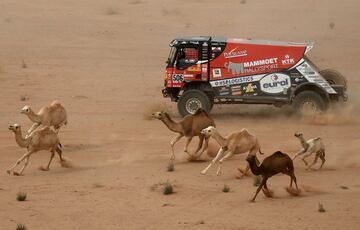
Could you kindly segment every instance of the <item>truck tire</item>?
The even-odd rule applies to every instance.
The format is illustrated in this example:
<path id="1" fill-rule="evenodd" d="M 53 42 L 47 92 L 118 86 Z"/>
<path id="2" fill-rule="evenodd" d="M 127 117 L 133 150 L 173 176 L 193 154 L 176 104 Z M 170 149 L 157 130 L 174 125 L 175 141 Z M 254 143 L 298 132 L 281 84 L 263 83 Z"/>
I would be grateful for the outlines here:
<path id="1" fill-rule="evenodd" d="M 330 85 L 343 85 L 344 87 L 345 92 L 347 88 L 347 81 L 345 77 L 339 72 L 335 70 L 329 69 L 325 69 L 320 71 L 319 70 L 320 76 L 321 74 Z"/>
<path id="2" fill-rule="evenodd" d="M 325 111 L 327 108 L 327 104 L 325 100 L 321 97 L 321 95 L 316 92 L 307 90 L 305 90 L 296 95 L 292 103 L 293 108 L 296 113 L 301 114 L 302 114 L 307 111 L 318 112 Z"/>
<path id="3" fill-rule="evenodd" d="M 177 104 L 178 110 L 181 116 L 186 116 L 186 115 L 195 113 L 198 108 L 203 108 L 206 112 L 210 112 L 211 108 L 211 103 L 209 98 L 206 93 L 202 91 L 194 89 L 192 89 L 184 92 L 179 99 Z"/>

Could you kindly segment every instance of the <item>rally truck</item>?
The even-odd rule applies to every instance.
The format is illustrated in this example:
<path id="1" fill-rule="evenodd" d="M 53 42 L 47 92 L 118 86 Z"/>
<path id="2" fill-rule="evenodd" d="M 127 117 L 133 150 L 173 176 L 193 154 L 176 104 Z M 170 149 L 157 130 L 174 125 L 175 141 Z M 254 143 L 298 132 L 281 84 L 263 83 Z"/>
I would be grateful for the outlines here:
<path id="1" fill-rule="evenodd" d="M 208 112 L 210 112 L 214 104 L 266 104 L 278 106 L 291 105 L 295 111 L 301 113 L 305 110 L 325 111 L 332 102 L 346 101 L 346 80 L 339 72 L 329 69 L 321 70 L 305 56 L 313 47 L 313 43 L 300 43 L 244 39 L 201 36 L 198 37 L 180 37 L 173 40 L 170 44 L 171 49 L 166 64 L 166 69 L 164 83 L 163 96 L 168 98 L 177 103 L 179 113 L 183 116 L 194 113 L 198 108 L 202 108 Z"/>

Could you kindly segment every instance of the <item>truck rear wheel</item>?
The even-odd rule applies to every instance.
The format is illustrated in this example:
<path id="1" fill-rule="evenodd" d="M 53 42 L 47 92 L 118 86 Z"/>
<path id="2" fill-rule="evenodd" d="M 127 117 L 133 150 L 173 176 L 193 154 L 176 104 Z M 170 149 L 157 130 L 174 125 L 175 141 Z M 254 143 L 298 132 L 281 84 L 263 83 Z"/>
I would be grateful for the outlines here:
<path id="1" fill-rule="evenodd" d="M 339 72 L 335 70 L 331 69 L 325 69 L 320 71 L 319 70 L 320 76 L 321 74 L 330 85 L 343 85 L 344 87 L 345 92 L 347 88 L 347 82 L 345 77 Z"/>
<path id="2" fill-rule="evenodd" d="M 321 96 L 321 95 L 315 92 L 307 90 L 305 90 L 296 95 L 292 103 L 293 108 L 296 113 L 303 114 L 309 112 L 318 112 L 325 111 L 327 107 L 327 105 L 325 101 Z"/>
<path id="3" fill-rule="evenodd" d="M 184 117 L 186 115 L 195 113 L 197 109 L 201 108 L 205 110 L 206 112 L 210 112 L 211 108 L 211 104 L 212 104 L 208 96 L 202 91 L 194 89 L 190 90 L 188 90 L 183 93 L 179 99 L 177 104 L 180 115 Z"/>

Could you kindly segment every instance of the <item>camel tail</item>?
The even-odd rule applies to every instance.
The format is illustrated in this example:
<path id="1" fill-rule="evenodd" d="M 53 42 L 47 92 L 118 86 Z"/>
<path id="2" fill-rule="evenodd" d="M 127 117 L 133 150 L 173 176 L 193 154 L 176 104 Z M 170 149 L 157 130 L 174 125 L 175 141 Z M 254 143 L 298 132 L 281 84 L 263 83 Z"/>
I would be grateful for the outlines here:
<path id="1" fill-rule="evenodd" d="M 60 143 L 59 143 L 55 150 L 56 150 L 56 153 L 57 151 L 60 155 L 62 152 L 62 148 L 61 150 L 62 146 Z"/>

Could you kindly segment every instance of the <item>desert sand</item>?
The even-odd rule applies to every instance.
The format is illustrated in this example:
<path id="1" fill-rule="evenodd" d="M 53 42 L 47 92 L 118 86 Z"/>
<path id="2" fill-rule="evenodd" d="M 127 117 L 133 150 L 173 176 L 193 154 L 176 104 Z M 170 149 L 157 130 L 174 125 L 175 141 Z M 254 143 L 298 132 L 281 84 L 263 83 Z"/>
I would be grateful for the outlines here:
<path id="1" fill-rule="evenodd" d="M 360 2 L 356 0 L 337 1 L 333 0 L 279 0 L 275 1 L 247 0 L 216 1 L 212 0 L 128 0 L 124 1 L 106 0 L 102 1 L 88 0 L 39 0 L 25 1 L 1 0 L 0 5 L 0 189 L 0 229 L 15 229 L 18 223 L 24 223 L 28 229 L 219 229 L 360 229 L 360 92 L 360 19 Z M 204 176 L 199 173 L 209 162 L 188 162 L 183 151 L 184 139 L 176 145 L 175 172 L 166 172 L 167 164 L 170 157 L 170 141 L 177 135 L 170 132 L 160 121 L 149 119 L 149 113 L 161 108 L 170 111 L 179 120 L 176 105 L 161 95 L 166 60 L 169 50 L 168 43 L 178 35 L 207 35 L 302 42 L 313 41 L 316 45 L 308 55 L 320 68 L 335 68 L 347 77 L 349 101 L 323 117 L 299 120 L 291 115 L 286 108 L 277 108 L 270 106 L 238 105 L 214 106 L 212 114 L 222 135 L 245 127 L 259 138 L 265 156 L 279 149 L 292 156 L 301 148 L 293 133 L 300 131 L 308 138 L 320 136 L 325 140 L 327 161 L 321 171 L 306 171 L 301 159 L 295 160 L 295 172 L 302 192 L 300 197 L 289 196 L 284 189 L 289 183 L 289 177 L 282 175 L 271 178 L 267 184 L 276 196 L 270 199 L 260 192 L 255 203 L 249 202 L 256 190 L 251 176 L 236 180 L 237 167 L 245 167 L 245 154 L 223 162 L 223 175 L 216 177 L 214 167 Z M 60 129 L 60 138 L 63 145 L 63 154 L 72 164 L 73 168 L 62 168 L 56 157 L 49 172 L 39 171 L 39 166 L 46 164 L 50 156 L 49 152 L 40 152 L 32 156 L 23 177 L 7 176 L 6 171 L 25 151 L 16 145 L 13 134 L 6 128 L 11 124 L 20 123 L 26 131 L 31 125 L 30 120 L 19 112 L 26 103 L 37 110 L 55 99 L 60 100 L 68 110 L 68 125 Z M 173 184 L 175 193 L 168 196 L 162 195 L 161 184 L 168 181 Z M 27 193 L 27 202 L 16 202 L 16 195 L 20 190 Z M 225 183 L 231 188 L 229 193 L 221 192 Z M 326 212 L 318 212 L 318 203 L 323 204 Z"/>

